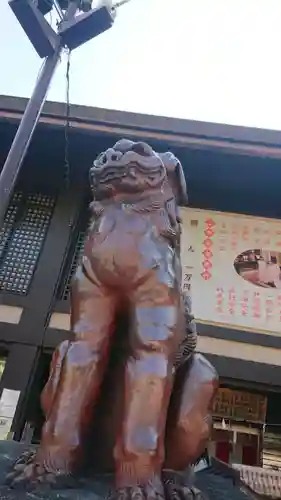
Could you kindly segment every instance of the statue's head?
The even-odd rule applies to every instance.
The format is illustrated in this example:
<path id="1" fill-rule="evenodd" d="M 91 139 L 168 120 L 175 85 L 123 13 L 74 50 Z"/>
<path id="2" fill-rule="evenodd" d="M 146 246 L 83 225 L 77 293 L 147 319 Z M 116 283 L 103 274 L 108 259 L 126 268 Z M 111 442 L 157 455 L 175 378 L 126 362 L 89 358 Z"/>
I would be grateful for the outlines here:
<path id="1" fill-rule="evenodd" d="M 120 193 L 138 193 L 148 191 L 155 189 L 161 189 L 167 179 L 167 172 L 162 160 L 158 154 L 145 142 L 134 142 L 126 139 L 122 139 L 116 143 L 113 147 L 100 154 L 94 162 L 93 166 L 90 171 L 90 181 L 93 192 L 96 199 L 101 199 L 110 197 Z"/>

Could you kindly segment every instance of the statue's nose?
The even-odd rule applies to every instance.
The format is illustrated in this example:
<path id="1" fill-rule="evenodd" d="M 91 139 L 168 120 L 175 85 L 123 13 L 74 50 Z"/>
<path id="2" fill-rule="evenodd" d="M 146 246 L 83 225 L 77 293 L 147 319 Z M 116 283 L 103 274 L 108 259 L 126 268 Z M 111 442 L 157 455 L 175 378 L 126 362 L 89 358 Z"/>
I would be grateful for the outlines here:
<path id="1" fill-rule="evenodd" d="M 110 148 L 100 155 L 99 160 L 99 164 L 104 165 L 113 163 L 119 160 L 123 155 L 121 152 L 117 151 L 112 148 Z"/>

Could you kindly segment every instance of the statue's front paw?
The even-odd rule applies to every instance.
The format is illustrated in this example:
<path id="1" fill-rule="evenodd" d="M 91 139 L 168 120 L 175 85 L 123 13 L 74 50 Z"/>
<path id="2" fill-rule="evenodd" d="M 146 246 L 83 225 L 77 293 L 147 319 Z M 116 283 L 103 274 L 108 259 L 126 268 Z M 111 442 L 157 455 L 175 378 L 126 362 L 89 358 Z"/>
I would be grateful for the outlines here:
<path id="1" fill-rule="evenodd" d="M 55 483 L 55 479 L 54 475 L 47 472 L 41 467 L 34 463 L 30 459 L 29 463 L 23 463 L 15 464 L 12 470 L 7 474 L 6 479 L 6 484 L 11 488 L 17 488 L 27 490 L 36 489 L 38 485 L 43 483 L 50 486 Z"/>
<path id="2" fill-rule="evenodd" d="M 194 487 L 193 483 L 190 476 L 187 471 L 184 473 L 179 473 L 172 471 L 163 471 L 162 477 L 164 485 L 165 495 L 165 500 L 205 500 L 205 498 L 201 492 L 201 491 Z"/>
<path id="3" fill-rule="evenodd" d="M 30 467 L 33 463 L 34 457 L 35 459 L 36 451 L 34 450 L 27 450 L 20 455 L 12 465 L 6 477 L 6 484 L 10 486 L 11 485 L 19 479 L 22 475 L 23 474 L 25 474 L 25 471 L 30 471 Z"/>
<path id="4" fill-rule="evenodd" d="M 20 455 L 13 464 L 11 470 L 12 470 L 18 467 L 19 469 L 21 465 L 23 467 L 26 465 L 31 463 L 34 459 L 36 454 L 36 450 L 34 449 L 29 449 L 31 450 L 27 450 Z"/>
<path id="5" fill-rule="evenodd" d="M 72 476 L 68 474 L 63 474 L 59 472 L 49 471 L 42 465 L 36 463 L 36 451 L 30 449 L 28 452 L 24 452 L 14 463 L 5 480 L 6 485 L 12 488 L 21 489 L 29 491 L 34 489 L 43 488 L 52 488 L 56 489 L 67 488 L 73 488 L 77 487 L 77 480 Z"/>
<path id="6" fill-rule="evenodd" d="M 167 484 L 169 485 L 165 485 L 165 499 L 168 500 L 205 500 L 205 498 L 201 492 L 201 491 L 196 488 L 192 487 L 189 487 L 181 485 L 177 485 Z"/>
<path id="7" fill-rule="evenodd" d="M 165 498 L 164 490 L 161 479 L 156 477 L 146 483 L 142 485 L 136 485 L 119 488 L 115 492 L 110 495 L 110 500 L 164 500 Z"/>

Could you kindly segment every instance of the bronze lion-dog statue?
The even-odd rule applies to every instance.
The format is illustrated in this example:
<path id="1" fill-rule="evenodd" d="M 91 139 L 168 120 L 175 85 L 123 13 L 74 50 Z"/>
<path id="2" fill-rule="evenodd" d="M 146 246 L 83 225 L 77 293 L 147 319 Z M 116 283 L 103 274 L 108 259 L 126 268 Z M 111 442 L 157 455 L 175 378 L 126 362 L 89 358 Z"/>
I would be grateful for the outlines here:
<path id="1" fill-rule="evenodd" d="M 19 459 L 8 477 L 9 485 L 27 487 L 47 484 L 55 488 L 61 485 L 68 485 L 84 474 L 113 472 L 115 479 L 113 498 L 160 499 L 175 495 L 175 487 L 188 499 L 186 485 L 172 480 L 173 472 L 185 471 L 204 451 L 211 429 L 210 409 L 218 384 L 217 372 L 204 357 L 195 353 L 196 333 L 188 299 L 182 295 L 180 249 L 181 223 L 178 206 L 187 204 L 187 191 L 182 167 L 178 159 L 171 153 L 156 153 L 148 144 L 123 139 L 97 157 L 90 171 L 90 180 L 93 197 L 91 205 L 92 218 L 87 234 L 83 257 L 73 281 L 71 293 L 71 331 L 74 338 L 61 344 L 54 353 L 49 378 L 41 399 L 46 418 L 38 450 Z"/>

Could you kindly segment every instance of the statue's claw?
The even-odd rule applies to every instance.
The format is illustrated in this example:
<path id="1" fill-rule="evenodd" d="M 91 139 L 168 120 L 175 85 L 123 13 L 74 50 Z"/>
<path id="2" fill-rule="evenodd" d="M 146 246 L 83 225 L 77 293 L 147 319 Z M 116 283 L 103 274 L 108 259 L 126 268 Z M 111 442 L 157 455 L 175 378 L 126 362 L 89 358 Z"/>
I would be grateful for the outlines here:
<path id="1" fill-rule="evenodd" d="M 202 494 L 197 488 L 184 486 L 183 485 L 179 485 L 167 484 L 169 485 L 165 485 L 165 499 L 168 500 L 205 500 L 205 498 Z"/>
<path id="2" fill-rule="evenodd" d="M 30 475 L 31 469 L 33 466 L 33 462 L 36 453 L 35 450 L 27 450 L 21 454 L 13 464 L 9 472 L 6 477 L 6 481 L 5 481 L 7 485 L 12 486 L 14 483 L 21 482 L 21 477 Z"/>
<path id="3" fill-rule="evenodd" d="M 198 489 L 193 487 L 193 483 L 190 476 L 187 471 L 184 473 L 179 473 L 171 471 L 165 471 L 163 474 L 163 479 L 165 494 L 165 500 L 205 500 L 205 498 L 202 494 Z"/>
<path id="4" fill-rule="evenodd" d="M 13 469 L 18 466 L 30 464 L 34 459 L 36 454 L 36 450 L 32 449 L 31 450 L 27 450 L 20 455 L 14 463 L 12 467 Z"/>
<path id="5" fill-rule="evenodd" d="M 33 490 L 41 487 L 48 488 L 54 488 L 58 489 L 67 488 L 74 488 L 78 486 L 76 480 L 73 476 L 50 472 L 41 465 L 35 462 L 36 452 L 35 450 L 30 450 L 23 453 L 14 463 L 6 477 L 5 484 L 11 488 L 27 490 Z"/>
<path id="6" fill-rule="evenodd" d="M 16 488 L 20 489 L 29 490 L 35 489 L 42 484 L 50 486 L 55 483 L 55 478 L 53 474 L 50 474 L 43 470 L 43 468 L 38 466 L 31 462 L 32 463 L 14 465 L 13 469 L 6 477 L 6 484 L 11 488 Z"/>
<path id="7" fill-rule="evenodd" d="M 130 486 L 119 488 L 114 492 L 110 495 L 110 500 L 165 500 L 164 488 L 161 480 L 157 476 L 143 485 L 138 485 Z"/>

